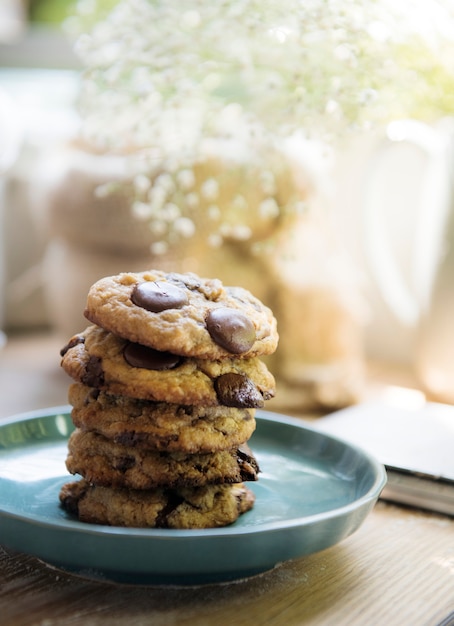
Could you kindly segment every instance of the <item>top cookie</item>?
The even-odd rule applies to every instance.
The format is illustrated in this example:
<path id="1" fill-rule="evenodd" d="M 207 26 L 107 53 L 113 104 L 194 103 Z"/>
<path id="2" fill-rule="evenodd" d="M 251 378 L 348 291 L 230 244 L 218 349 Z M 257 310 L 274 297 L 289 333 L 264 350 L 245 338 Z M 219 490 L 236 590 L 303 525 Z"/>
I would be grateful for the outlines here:
<path id="1" fill-rule="evenodd" d="M 101 279 L 90 288 L 84 315 L 93 323 L 125 339 L 162 351 L 171 352 L 177 355 L 205 359 L 220 359 L 233 356 L 249 358 L 273 353 L 277 346 L 278 338 L 276 321 L 270 309 L 264 305 L 248 291 L 239 287 L 226 287 L 217 279 L 204 279 L 192 273 L 182 274 L 150 270 L 139 273 L 125 273 Z"/>

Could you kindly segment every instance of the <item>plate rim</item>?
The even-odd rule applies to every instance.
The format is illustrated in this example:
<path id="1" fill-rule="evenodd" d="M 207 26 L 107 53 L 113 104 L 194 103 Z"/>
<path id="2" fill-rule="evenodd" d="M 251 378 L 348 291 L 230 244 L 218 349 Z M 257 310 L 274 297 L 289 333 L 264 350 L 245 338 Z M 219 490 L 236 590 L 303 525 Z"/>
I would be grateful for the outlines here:
<path id="1" fill-rule="evenodd" d="M 356 532 L 373 508 L 386 482 L 385 467 L 365 451 L 336 437 L 323 433 L 299 418 L 266 411 L 256 411 L 257 418 L 276 427 L 282 423 L 315 436 L 318 443 L 330 441 L 342 447 L 337 449 L 330 467 L 334 469 L 344 450 L 354 453 L 352 479 L 355 483 L 360 480 L 358 463 L 368 475 L 370 482 L 363 486 L 361 495 L 353 494 L 351 502 L 312 514 L 244 525 L 202 529 L 157 529 L 116 527 L 83 523 L 76 519 L 52 516 L 35 515 L 31 512 L 10 511 L 0 505 L 0 544 L 17 552 L 33 556 L 48 566 L 80 578 L 115 584 L 188 586 L 225 583 L 246 579 L 274 569 L 284 562 L 319 552 L 337 544 Z M 70 421 L 70 405 L 60 405 L 19 414 L 0 420 L 0 428 L 22 421 L 44 418 L 52 419 L 62 415 Z M 64 443 L 68 436 L 62 432 L 57 439 Z M 79 547 L 74 553 L 74 544 Z"/>
<path id="2" fill-rule="evenodd" d="M 38 516 L 22 514 L 5 510 L 0 501 L 0 515 L 6 515 L 11 518 L 31 522 L 39 526 L 80 531 L 84 533 L 98 535 L 125 535 L 129 537 L 154 538 L 217 537 L 254 534 L 259 531 L 264 532 L 277 531 L 287 528 L 308 526 L 322 519 L 326 520 L 344 515 L 354 511 L 373 500 L 377 500 L 387 481 L 386 468 L 375 457 L 360 447 L 331 434 L 325 433 L 305 422 L 300 418 L 265 410 L 257 410 L 256 419 L 267 422 L 286 424 L 302 430 L 311 432 L 325 439 L 342 445 L 364 458 L 372 469 L 375 477 L 374 482 L 366 493 L 343 506 L 310 515 L 306 515 L 286 520 L 280 520 L 248 526 L 229 526 L 217 528 L 195 529 L 166 529 L 144 528 L 128 528 L 103 525 L 88 524 L 70 519 L 52 520 L 46 521 Z M 71 406 L 66 404 L 16 414 L 6 418 L 0 418 L 0 430 L 4 426 L 29 420 L 70 414 Z"/>

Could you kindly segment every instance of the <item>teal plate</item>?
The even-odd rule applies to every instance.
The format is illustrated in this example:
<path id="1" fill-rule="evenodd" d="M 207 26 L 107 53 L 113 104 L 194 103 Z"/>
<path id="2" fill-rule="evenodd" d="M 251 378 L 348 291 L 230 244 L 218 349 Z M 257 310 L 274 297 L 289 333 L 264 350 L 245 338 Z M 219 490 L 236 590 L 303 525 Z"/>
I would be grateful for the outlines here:
<path id="1" fill-rule="evenodd" d="M 69 478 L 65 465 L 68 437 L 73 428 L 67 405 L 15 416 L 0 422 L 0 543 L 14 550 L 36 556 L 48 564 L 83 577 L 120 583 L 190 585 L 224 582 L 252 576 L 271 569 L 280 563 L 325 549 L 337 543 L 358 529 L 376 502 L 387 479 L 383 466 L 361 450 L 309 427 L 300 420 L 258 410 L 256 431 L 249 442 L 262 470 L 258 482 L 248 483 L 257 496 L 254 508 L 228 527 L 203 530 L 137 529 L 91 525 L 77 521 L 60 508 L 58 498 L 60 488 Z"/>

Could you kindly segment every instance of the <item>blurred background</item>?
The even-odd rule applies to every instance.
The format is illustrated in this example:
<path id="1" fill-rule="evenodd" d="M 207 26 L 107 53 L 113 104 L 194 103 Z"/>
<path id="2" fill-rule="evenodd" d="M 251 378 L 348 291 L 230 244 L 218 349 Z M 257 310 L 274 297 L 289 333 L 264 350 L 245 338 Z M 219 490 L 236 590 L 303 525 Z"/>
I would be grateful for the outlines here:
<path id="1" fill-rule="evenodd" d="M 243 284 L 273 308 L 280 324 L 281 345 L 271 366 L 281 381 L 281 408 L 341 408 L 361 398 L 365 363 L 373 359 L 410 368 L 430 397 L 454 403 L 454 163 L 453 159 L 454 65 L 454 4 L 448 0 L 367 1 L 323 2 L 225 2 L 214 8 L 207 2 L 190 2 L 179 8 L 175 1 L 115 0 L 0 0 L 0 324 L 6 340 L 24 334 L 50 332 L 65 340 L 86 325 L 82 315 L 86 290 L 96 279 L 108 274 L 158 267 L 215 275 L 230 283 Z"/>

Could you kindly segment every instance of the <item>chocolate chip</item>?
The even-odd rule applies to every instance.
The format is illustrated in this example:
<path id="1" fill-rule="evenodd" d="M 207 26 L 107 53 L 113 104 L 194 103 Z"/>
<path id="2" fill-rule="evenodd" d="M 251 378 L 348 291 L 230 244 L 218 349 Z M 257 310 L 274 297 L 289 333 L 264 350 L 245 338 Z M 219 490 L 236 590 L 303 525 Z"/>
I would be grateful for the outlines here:
<path id="1" fill-rule="evenodd" d="M 188 304 L 188 297 L 184 290 L 168 282 L 150 281 L 146 281 L 141 283 L 136 284 L 131 295 L 131 299 L 134 304 L 151 312 L 157 313 L 169 309 L 178 309 Z"/>
<path id="2" fill-rule="evenodd" d="M 218 399 L 221 405 L 239 408 L 260 408 L 264 406 L 264 401 L 262 396 L 254 384 L 246 375 L 237 373 L 230 372 L 222 375 L 216 379 L 214 384 Z"/>
<path id="3" fill-rule="evenodd" d="M 232 353 L 239 354 L 249 351 L 254 344 L 256 338 L 255 327 L 249 318 L 238 310 L 225 307 L 219 307 L 211 310 L 206 319 L 207 330 L 215 343 Z"/>
<path id="4" fill-rule="evenodd" d="M 70 340 L 60 351 L 60 355 L 61 357 L 65 356 L 68 351 L 77 345 L 85 342 L 84 336 L 80 335 L 74 335 Z"/>
<path id="5" fill-rule="evenodd" d="M 81 489 L 82 481 L 78 485 L 78 489 L 75 490 L 74 483 L 68 483 L 63 486 L 60 492 L 59 497 L 60 502 L 62 507 L 71 514 L 78 516 L 79 508 L 79 503 L 85 496 L 89 488 Z"/>
<path id="6" fill-rule="evenodd" d="M 137 445 L 142 443 L 146 439 L 147 435 L 143 433 L 137 433 L 134 431 L 124 431 L 115 436 L 113 439 L 115 443 L 128 447 L 133 447 Z"/>
<path id="7" fill-rule="evenodd" d="M 171 369 L 177 366 L 181 361 L 181 357 L 168 352 L 161 352 L 140 344 L 131 342 L 126 344 L 123 353 L 123 355 L 127 363 L 133 367 L 159 371 Z"/>
<path id="8" fill-rule="evenodd" d="M 96 402 L 98 399 L 100 394 L 100 390 L 98 388 L 94 388 L 89 391 L 89 392 L 85 398 L 84 402 L 84 406 L 86 406 L 90 404 L 90 402 Z"/>
<path id="9" fill-rule="evenodd" d="M 119 472 L 124 473 L 135 466 L 136 462 L 134 457 L 128 456 L 124 456 L 117 458 L 112 461 L 112 467 Z"/>
<path id="10" fill-rule="evenodd" d="M 242 481 L 256 481 L 258 478 L 257 474 L 260 472 L 259 466 L 248 445 L 243 443 L 236 451 L 237 461 L 240 469 Z"/>
<path id="11" fill-rule="evenodd" d="M 176 492 L 171 490 L 166 490 L 165 494 L 167 498 L 167 502 L 157 515 L 155 523 L 157 528 L 168 528 L 168 517 L 184 502 L 184 498 Z"/>
<path id="12" fill-rule="evenodd" d="M 102 358 L 94 356 L 90 356 L 85 367 L 85 371 L 82 377 L 81 382 L 86 385 L 90 387 L 98 388 L 104 386 L 104 372 L 102 368 Z"/>

